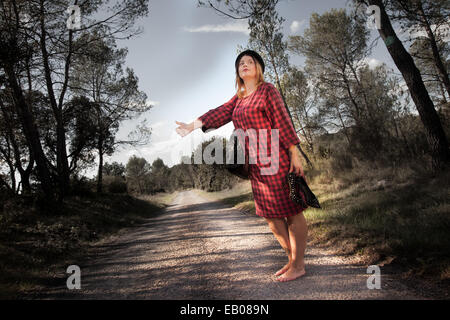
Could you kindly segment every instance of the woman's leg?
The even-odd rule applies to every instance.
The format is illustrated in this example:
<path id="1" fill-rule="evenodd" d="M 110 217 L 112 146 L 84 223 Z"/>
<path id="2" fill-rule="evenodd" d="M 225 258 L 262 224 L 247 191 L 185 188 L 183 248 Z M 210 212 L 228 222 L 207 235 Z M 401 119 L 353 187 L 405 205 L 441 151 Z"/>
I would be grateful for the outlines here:
<path id="1" fill-rule="evenodd" d="M 281 276 L 276 280 L 283 281 L 288 281 L 293 280 L 305 274 L 304 253 L 305 253 L 307 237 L 307 225 L 306 220 L 302 212 L 301 213 L 290 217 L 287 217 L 287 221 L 290 247 L 291 251 L 291 262 L 288 270 Z"/>
<path id="2" fill-rule="evenodd" d="M 285 251 L 288 256 L 289 261 L 283 268 L 276 272 L 275 276 L 279 276 L 288 270 L 291 260 L 291 247 L 290 242 L 287 222 L 286 222 L 285 218 L 265 218 L 271 230 L 281 246 Z"/>

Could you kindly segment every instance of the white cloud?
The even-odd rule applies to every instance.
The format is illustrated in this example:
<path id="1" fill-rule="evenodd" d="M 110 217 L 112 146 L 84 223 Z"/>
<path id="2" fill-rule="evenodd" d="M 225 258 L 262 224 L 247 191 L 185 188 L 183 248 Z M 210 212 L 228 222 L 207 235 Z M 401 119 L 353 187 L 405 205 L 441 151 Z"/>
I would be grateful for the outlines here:
<path id="1" fill-rule="evenodd" d="M 299 31 L 301 27 L 305 24 L 306 21 L 304 20 L 299 21 L 295 20 L 291 23 L 290 28 L 291 33 L 295 33 Z"/>
<path id="2" fill-rule="evenodd" d="M 238 32 L 243 33 L 249 35 L 250 31 L 248 27 L 248 22 L 245 20 L 237 20 L 239 21 L 234 21 L 229 23 L 214 25 L 205 25 L 197 27 L 183 27 L 183 30 L 189 32 L 203 32 L 207 33 L 212 32 Z"/>
<path id="3" fill-rule="evenodd" d="M 159 101 L 155 101 L 147 100 L 146 103 L 147 106 L 155 106 L 160 104 L 160 103 Z"/>
<path id="4" fill-rule="evenodd" d="M 369 65 L 369 68 L 373 70 L 374 69 L 377 67 L 382 65 L 383 63 L 383 62 L 377 59 L 373 58 L 365 58 L 365 62 Z"/>

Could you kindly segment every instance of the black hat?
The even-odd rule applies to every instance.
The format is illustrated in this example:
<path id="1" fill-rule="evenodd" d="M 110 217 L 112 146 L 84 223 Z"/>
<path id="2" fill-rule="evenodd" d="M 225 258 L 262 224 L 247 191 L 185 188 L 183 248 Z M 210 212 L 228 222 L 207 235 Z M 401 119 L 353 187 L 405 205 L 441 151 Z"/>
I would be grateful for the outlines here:
<path id="1" fill-rule="evenodd" d="M 264 73 L 265 66 L 262 57 L 256 52 L 252 50 L 246 50 L 242 52 L 237 56 L 235 63 L 236 72 L 238 72 L 238 64 L 242 56 L 247 55 L 251 56 L 257 60 L 260 64 L 262 68 L 262 72 Z"/>

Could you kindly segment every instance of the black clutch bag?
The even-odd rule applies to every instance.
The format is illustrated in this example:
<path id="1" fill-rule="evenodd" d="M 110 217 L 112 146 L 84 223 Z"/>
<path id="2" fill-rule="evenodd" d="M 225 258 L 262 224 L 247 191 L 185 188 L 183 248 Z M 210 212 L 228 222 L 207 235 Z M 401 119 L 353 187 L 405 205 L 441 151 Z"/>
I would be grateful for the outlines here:
<path id="1" fill-rule="evenodd" d="M 225 167 L 229 172 L 243 179 L 249 180 L 249 164 L 248 157 L 247 153 L 245 153 L 244 149 L 239 142 L 238 137 L 234 134 L 230 137 L 229 144 L 227 150 L 227 156 L 226 160 Z"/>
<path id="2" fill-rule="evenodd" d="M 287 175 L 289 187 L 289 193 L 291 200 L 299 204 L 304 208 L 310 207 L 321 208 L 318 200 L 314 194 L 310 189 L 302 176 L 298 176 L 292 172 Z M 305 196 L 305 201 L 300 194 L 301 193 Z"/>

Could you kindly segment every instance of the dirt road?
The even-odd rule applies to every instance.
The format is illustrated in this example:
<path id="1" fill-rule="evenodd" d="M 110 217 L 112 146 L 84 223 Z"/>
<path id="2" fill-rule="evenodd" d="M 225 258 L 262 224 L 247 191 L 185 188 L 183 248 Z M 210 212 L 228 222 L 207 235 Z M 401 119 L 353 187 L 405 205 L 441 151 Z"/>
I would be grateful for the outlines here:
<path id="1" fill-rule="evenodd" d="M 126 233 L 107 243 L 95 247 L 91 256 L 79 264 L 81 271 L 81 290 L 67 290 L 65 280 L 61 278 L 61 286 L 50 290 L 40 297 L 46 299 L 229 299 L 396 299 L 425 299 L 413 292 L 400 282 L 385 274 L 381 267 L 381 289 L 367 289 L 367 267 L 348 264 L 340 257 L 311 245 L 306 249 L 306 276 L 291 282 L 281 283 L 275 281 L 273 274 L 287 262 L 285 255 L 263 219 L 254 215 L 244 214 L 217 202 L 211 202 L 192 191 L 178 193 L 171 206 L 162 213 L 138 227 L 130 229 Z"/>

